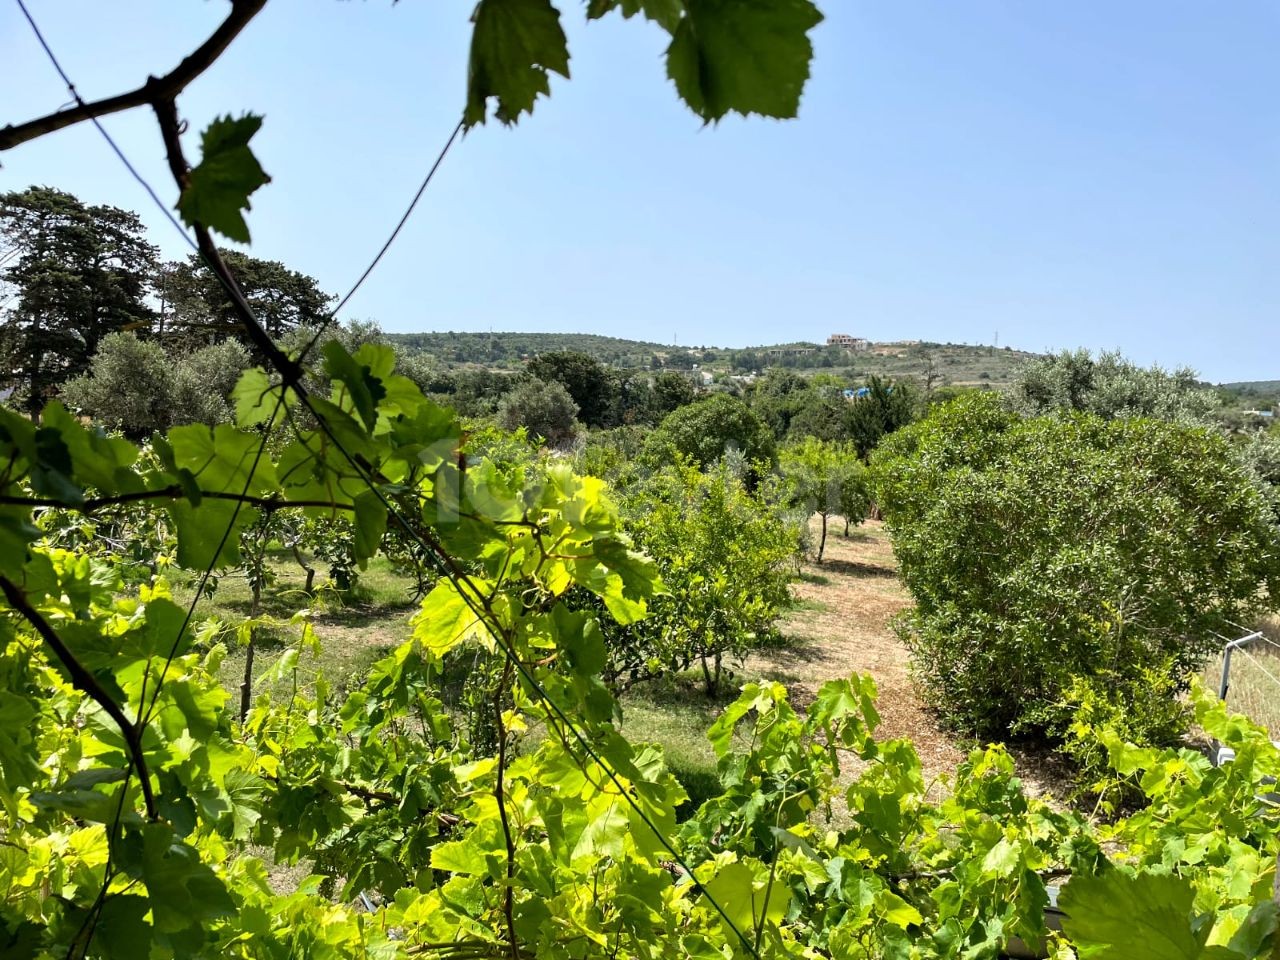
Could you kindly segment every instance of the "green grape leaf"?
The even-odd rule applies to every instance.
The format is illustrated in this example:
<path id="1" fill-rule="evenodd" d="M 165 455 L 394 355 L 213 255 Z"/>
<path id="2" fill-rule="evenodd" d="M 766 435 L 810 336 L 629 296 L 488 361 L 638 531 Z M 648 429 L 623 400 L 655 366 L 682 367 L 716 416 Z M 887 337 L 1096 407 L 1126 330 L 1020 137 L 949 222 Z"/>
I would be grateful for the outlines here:
<path id="1" fill-rule="evenodd" d="M 770 889 L 766 878 L 757 878 L 756 872 L 748 863 L 736 862 L 724 866 L 715 877 L 703 885 L 705 892 L 724 912 L 731 924 L 743 933 L 754 930 L 762 918 L 776 924 L 786 915 L 790 902 L 790 891 L 784 883 L 774 883 Z M 738 935 L 732 930 L 725 931 L 736 940 Z"/>
<path id="2" fill-rule="evenodd" d="M 72 462 L 70 452 L 59 431 L 45 426 L 36 430 L 34 437 L 37 460 L 30 468 L 30 482 L 34 492 L 56 499 L 70 506 L 77 506 L 83 503 L 84 498 L 83 491 L 71 480 Z"/>
<path id="3" fill-rule="evenodd" d="M 172 428 L 168 437 L 177 467 L 190 470 L 204 492 L 269 494 L 278 487 L 274 466 L 269 456 L 259 454 L 264 439 L 252 433 L 240 430 L 228 424 L 218 424 L 214 430 L 203 424 L 192 424 Z"/>
<path id="4" fill-rule="evenodd" d="M 1173 876 L 1145 873 L 1132 876 L 1114 869 L 1100 876 L 1075 876 L 1063 889 L 1059 903 L 1065 914 L 1063 928 L 1073 944 L 1099 960 L 1124 960 L 1140 956 L 1147 960 L 1199 960 L 1213 955 L 1204 944 L 1204 937 L 1193 932 L 1190 921 L 1196 891 L 1189 880 Z"/>
<path id="5" fill-rule="evenodd" d="M 240 562 L 239 532 L 247 527 L 257 516 L 257 510 L 242 506 L 237 514 L 235 502 L 206 500 L 198 508 L 185 501 L 176 501 L 168 507 L 177 531 L 177 564 L 188 569 L 219 568 L 234 566 Z M 232 523 L 233 528 L 223 541 L 224 534 Z"/>
<path id="6" fill-rule="evenodd" d="M 235 407 L 236 424 L 243 428 L 255 426 L 271 419 L 278 405 L 278 393 L 285 387 L 272 384 L 268 375 L 262 368 L 256 367 L 245 370 L 232 390 L 231 397 Z"/>
<path id="7" fill-rule="evenodd" d="M 412 621 L 414 638 L 436 657 L 440 657 L 469 637 L 485 635 L 486 631 L 479 619 L 450 580 L 441 579 L 423 601 L 420 609 Z"/>
<path id="8" fill-rule="evenodd" d="M 354 499 L 354 553 L 356 561 L 362 564 L 377 553 L 387 527 L 388 511 L 377 493 L 371 488 Z"/>
<path id="9" fill-rule="evenodd" d="M 807 81 L 813 50 L 807 33 L 823 19 L 811 0 L 687 0 L 687 13 L 677 27 L 667 53 L 668 73 L 683 100 L 706 122 L 717 121 L 731 111 L 745 115 L 754 114 L 778 118 L 796 117 L 802 92 Z"/>
<path id="10" fill-rule="evenodd" d="M 190 172 L 187 185 L 182 191 L 176 207 L 184 221 L 191 226 L 200 224 L 238 242 L 250 243 L 250 233 L 241 212 L 250 209 L 249 196 L 270 181 L 249 146 L 249 142 L 262 125 L 262 116 L 247 114 L 239 118 L 228 116 L 215 119 L 202 133 L 202 161 Z"/>
<path id="11" fill-rule="evenodd" d="M 333 380 L 342 385 L 360 417 L 370 432 L 377 422 L 378 404 L 386 395 L 386 391 L 380 379 L 368 364 L 348 353 L 341 343 L 330 339 L 322 348 L 326 371 Z"/>
<path id="12" fill-rule="evenodd" d="M 569 78 L 569 57 L 566 38 L 559 22 L 559 13 L 549 0 L 480 0 L 473 15 L 474 28 L 470 54 L 468 93 L 464 121 L 467 129 L 485 121 L 490 97 L 498 101 L 493 115 L 504 124 L 514 124 L 523 113 L 531 112 L 538 96 L 550 94 L 548 70 Z"/>
<path id="13" fill-rule="evenodd" d="M 628 19 L 639 13 L 663 27 L 669 33 L 673 33 L 678 25 L 683 14 L 685 5 L 683 0 L 589 0 L 587 14 L 588 19 L 599 19 L 615 9 L 620 11 L 623 17 Z"/>
<path id="14" fill-rule="evenodd" d="M 1280 900 L 1271 899 L 1255 904 L 1230 941 L 1229 948 L 1247 958 L 1266 956 L 1262 952 L 1266 945 L 1268 938 L 1272 938 L 1273 956 L 1280 956 Z"/>
<path id="15" fill-rule="evenodd" d="M 26 561 L 28 544 L 39 538 L 42 534 L 30 521 L 30 508 L 4 507 L 0 509 L 0 572 L 13 576 L 21 570 Z"/>

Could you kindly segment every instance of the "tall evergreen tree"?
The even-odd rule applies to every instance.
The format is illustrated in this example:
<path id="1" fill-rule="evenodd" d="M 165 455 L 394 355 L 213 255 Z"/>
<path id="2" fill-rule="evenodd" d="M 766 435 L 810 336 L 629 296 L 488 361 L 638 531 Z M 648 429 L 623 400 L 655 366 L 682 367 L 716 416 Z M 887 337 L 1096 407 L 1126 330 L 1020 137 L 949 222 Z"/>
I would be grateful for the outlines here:
<path id="1" fill-rule="evenodd" d="M 85 371 L 101 340 L 111 332 L 149 327 L 155 315 L 147 301 L 157 263 L 156 248 L 145 240 L 138 215 L 112 206 L 88 206 L 70 194 L 52 188 L 33 186 L 24 191 L 0 194 L 0 235 L 11 253 L 0 277 L 11 289 L 8 307 L 0 317 L 0 354 L 4 360 L 3 376 L 29 410 L 38 410 L 61 383 Z"/>
<path id="2" fill-rule="evenodd" d="M 224 250 L 220 253 L 236 277 L 245 296 L 263 327 L 272 338 L 279 339 L 294 329 L 319 325 L 327 319 L 334 297 L 322 290 L 315 279 L 275 261 L 264 260 L 234 250 Z M 242 338 L 243 330 L 231 301 L 218 279 L 194 253 L 187 260 L 167 266 L 161 292 L 164 303 L 166 336 L 187 336 L 193 341 L 203 343 L 215 342 L 232 336 Z"/>

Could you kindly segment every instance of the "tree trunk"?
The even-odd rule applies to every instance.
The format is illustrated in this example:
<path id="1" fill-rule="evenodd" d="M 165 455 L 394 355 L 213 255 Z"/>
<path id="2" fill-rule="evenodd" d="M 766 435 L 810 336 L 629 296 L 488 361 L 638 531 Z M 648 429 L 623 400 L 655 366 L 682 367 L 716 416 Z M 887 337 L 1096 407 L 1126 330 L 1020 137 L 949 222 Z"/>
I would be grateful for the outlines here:
<path id="1" fill-rule="evenodd" d="M 251 702 L 256 638 L 256 627 L 251 625 L 246 650 L 246 661 L 240 691 L 240 705 L 239 718 L 242 725 L 246 721 Z M 255 578 L 252 587 L 251 619 L 256 619 L 260 613 L 261 591 L 261 578 Z"/>
<path id="2" fill-rule="evenodd" d="M 299 547 L 294 544 L 292 551 L 296 561 L 306 573 L 306 579 L 304 590 L 305 594 L 312 595 L 314 580 L 316 572 L 315 568 L 309 566 L 303 556 Z"/>
<path id="3" fill-rule="evenodd" d="M 819 566 L 822 562 L 827 535 L 828 519 L 828 515 L 824 513 L 820 515 L 821 517 L 821 524 L 822 528 L 820 542 L 816 561 Z"/>
<path id="4" fill-rule="evenodd" d="M 704 676 L 705 692 L 708 697 L 712 698 L 716 695 L 718 678 L 718 667 L 715 675 L 713 677 L 708 661 L 707 656 L 704 652 L 701 656 L 701 665 Z"/>
<path id="5" fill-rule="evenodd" d="M 847 538 L 850 534 L 850 520 L 847 516 L 843 519 L 845 520 L 844 535 Z"/>

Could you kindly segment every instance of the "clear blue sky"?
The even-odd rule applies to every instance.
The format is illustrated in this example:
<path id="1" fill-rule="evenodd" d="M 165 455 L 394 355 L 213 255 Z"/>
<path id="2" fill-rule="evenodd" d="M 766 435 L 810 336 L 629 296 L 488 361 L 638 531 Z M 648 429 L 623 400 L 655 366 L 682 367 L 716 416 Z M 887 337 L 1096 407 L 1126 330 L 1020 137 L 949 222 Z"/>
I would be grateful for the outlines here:
<path id="1" fill-rule="evenodd" d="M 1280 278 L 1280 8 L 1272 0 L 1038 3 L 1023 0 L 820 2 L 828 20 L 815 32 L 815 70 L 797 121 L 731 120 L 704 130 L 664 79 L 662 31 L 638 20 L 584 23 L 581 0 L 561 0 L 575 74 L 518 127 L 477 129 L 457 146 L 401 240 L 348 311 L 392 330 L 544 330 L 733 346 L 824 337 L 833 330 L 869 337 L 1008 344 L 1021 348 L 1116 347 L 1142 363 L 1189 364 L 1213 380 L 1280 378 L 1276 328 Z M 198 130 L 217 112 L 253 110 L 267 115 L 256 151 L 274 181 L 253 199 L 253 252 L 315 275 L 328 290 L 344 291 L 385 236 L 462 109 L 470 0 L 272 0 L 264 14 L 182 101 L 183 113 Z M 218 0 L 28 0 L 86 98 L 115 93 L 172 67 L 225 13 Z M 45 183 L 140 212 L 167 254 L 181 254 L 181 243 L 86 125 L 0 155 L 0 188 Z M 0 122 L 19 121 L 57 107 L 67 98 L 11 3 L 0 3 L 0 58 L 6 83 Z M 173 194 L 151 117 L 142 112 L 106 123 L 168 199 Z"/>

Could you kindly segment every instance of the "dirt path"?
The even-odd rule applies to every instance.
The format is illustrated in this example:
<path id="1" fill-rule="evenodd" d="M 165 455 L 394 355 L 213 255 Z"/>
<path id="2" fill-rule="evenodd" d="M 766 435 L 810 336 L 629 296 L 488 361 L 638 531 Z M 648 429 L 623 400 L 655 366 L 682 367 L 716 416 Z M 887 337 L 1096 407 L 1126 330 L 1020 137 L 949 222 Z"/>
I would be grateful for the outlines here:
<path id="1" fill-rule="evenodd" d="M 855 672 L 868 673 L 877 681 L 882 725 L 877 735 L 884 738 L 908 737 L 916 744 L 927 781 L 941 773 L 953 771 L 965 754 L 952 737 L 943 731 L 922 704 L 910 680 L 907 651 L 889 626 L 892 617 L 910 605 L 910 597 L 897 575 L 896 563 L 886 531 L 879 521 L 867 521 L 844 538 L 842 521 L 831 521 L 823 564 L 806 563 L 803 579 L 793 587 L 801 605 L 788 616 L 781 629 L 791 642 L 785 649 L 765 651 L 748 662 L 748 670 L 784 683 L 800 703 L 811 699 L 825 681 Z"/>
<path id="2" fill-rule="evenodd" d="M 801 605 L 785 619 L 781 629 L 790 642 L 785 649 L 763 651 L 748 661 L 747 671 L 785 683 L 798 703 L 806 703 L 827 680 L 859 672 L 872 675 L 879 689 L 880 739 L 904 737 L 913 741 L 920 757 L 926 783 L 954 771 L 973 745 L 941 727 L 935 716 L 925 708 L 910 678 L 908 652 L 889 626 L 893 616 L 910 606 L 910 597 L 900 579 L 887 532 L 879 521 L 867 521 L 844 538 L 842 521 L 830 525 L 823 565 L 805 563 L 803 579 L 792 587 Z M 1065 797 L 1070 777 L 1060 758 L 1046 749 L 1008 744 L 1019 774 L 1029 794 L 1060 800 Z M 818 532 L 816 517 L 812 528 Z"/>

